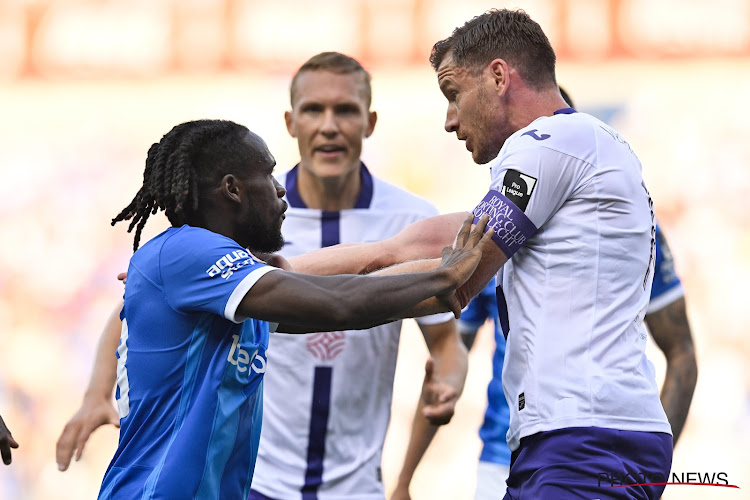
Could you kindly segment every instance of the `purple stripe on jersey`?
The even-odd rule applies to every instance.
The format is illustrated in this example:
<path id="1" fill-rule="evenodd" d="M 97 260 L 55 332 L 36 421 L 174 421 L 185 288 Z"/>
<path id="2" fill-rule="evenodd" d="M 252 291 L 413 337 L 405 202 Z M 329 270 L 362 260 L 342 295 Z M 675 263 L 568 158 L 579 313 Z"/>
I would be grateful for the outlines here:
<path id="1" fill-rule="evenodd" d="M 370 207 L 373 194 L 373 178 L 366 166 L 362 162 L 360 167 L 362 183 L 359 196 L 354 208 L 359 209 L 365 209 Z"/>
<path id="2" fill-rule="evenodd" d="M 314 375 L 309 439 L 307 457 L 307 468 L 305 476 L 305 482 L 301 490 L 302 494 L 302 500 L 317 500 L 317 491 L 322 483 L 323 467 L 328 420 L 330 409 L 330 403 L 332 380 L 332 366 L 317 366 Z"/>
<path id="3" fill-rule="evenodd" d="M 321 248 L 327 247 L 339 244 L 340 240 L 340 212 L 336 211 L 323 211 L 321 215 Z"/>
<path id="4" fill-rule="evenodd" d="M 561 114 L 572 114 L 577 112 L 574 108 L 570 107 L 568 108 L 564 108 L 557 110 L 553 113 L 554 115 Z"/>
<path id="5" fill-rule="evenodd" d="M 372 199 L 374 188 L 374 184 L 372 176 L 364 163 L 360 163 L 361 181 L 361 189 L 354 208 L 361 209 L 369 208 Z M 299 164 L 287 173 L 286 178 L 285 187 L 287 192 L 286 197 L 290 207 L 297 208 L 308 208 L 300 196 L 298 185 L 298 178 L 300 165 Z"/>
<path id="6" fill-rule="evenodd" d="M 474 223 L 476 224 L 481 216 L 486 214 L 490 217 L 486 228 L 492 228 L 496 231 L 492 239 L 508 258 L 512 257 L 518 249 L 522 247 L 526 240 L 535 234 L 538 229 L 525 214 L 521 209 L 501 193 L 491 189 L 473 211 L 475 216 Z"/>
<path id="7" fill-rule="evenodd" d="M 297 208 L 307 208 L 299 193 L 299 190 L 297 185 L 299 164 L 287 173 L 285 186 L 286 192 L 286 197 L 290 207 Z"/>
<path id="8" fill-rule="evenodd" d="M 499 284 L 496 288 L 496 297 L 498 313 L 499 322 L 504 336 L 506 341 L 509 333 L 509 320 L 506 300 L 501 286 Z"/>

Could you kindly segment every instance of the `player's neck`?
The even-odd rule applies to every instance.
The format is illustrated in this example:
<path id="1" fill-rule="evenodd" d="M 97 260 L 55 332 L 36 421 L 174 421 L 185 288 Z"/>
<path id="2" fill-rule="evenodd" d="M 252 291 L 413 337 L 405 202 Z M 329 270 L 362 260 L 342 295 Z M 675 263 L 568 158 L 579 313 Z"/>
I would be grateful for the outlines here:
<path id="1" fill-rule="evenodd" d="M 554 115 L 556 111 L 569 107 L 562 98 L 556 88 L 543 92 L 531 91 L 527 91 L 518 102 L 521 103 L 516 107 L 515 112 L 511 112 L 512 120 L 515 130 L 519 130 L 525 127 L 538 118 L 545 116 L 549 117 Z"/>
<path id="2" fill-rule="evenodd" d="M 298 176 L 298 188 L 300 196 L 308 208 L 329 211 L 337 211 L 354 208 L 359 197 L 362 183 L 361 172 L 360 168 L 355 168 L 338 177 L 319 177 L 312 174 L 308 169 L 300 168 Z"/>

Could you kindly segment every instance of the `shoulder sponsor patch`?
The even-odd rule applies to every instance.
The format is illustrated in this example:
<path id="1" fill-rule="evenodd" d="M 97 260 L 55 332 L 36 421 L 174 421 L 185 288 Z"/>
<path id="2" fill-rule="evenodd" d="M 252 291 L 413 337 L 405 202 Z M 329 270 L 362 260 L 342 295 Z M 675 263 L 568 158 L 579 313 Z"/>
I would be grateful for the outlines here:
<path id="1" fill-rule="evenodd" d="M 209 268 L 205 271 L 208 276 L 212 278 L 215 276 L 220 275 L 222 278 L 227 279 L 232 276 L 234 272 L 248 265 L 252 265 L 255 263 L 252 257 L 253 257 L 249 252 L 242 250 L 236 250 L 231 253 L 226 254 L 219 259 Z"/>
<path id="2" fill-rule="evenodd" d="M 537 179 L 522 173 L 516 170 L 510 169 L 506 171 L 501 189 L 501 193 L 519 208 L 525 212 L 530 198 L 536 185 Z"/>

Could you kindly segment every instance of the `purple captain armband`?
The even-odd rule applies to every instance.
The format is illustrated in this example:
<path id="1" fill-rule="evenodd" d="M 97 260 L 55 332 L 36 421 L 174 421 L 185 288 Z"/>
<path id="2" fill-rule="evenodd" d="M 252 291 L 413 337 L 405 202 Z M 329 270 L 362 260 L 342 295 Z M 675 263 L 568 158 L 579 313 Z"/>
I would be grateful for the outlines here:
<path id="1" fill-rule="evenodd" d="M 508 258 L 512 257 L 518 249 L 522 247 L 528 239 L 535 234 L 538 228 L 534 225 L 524 212 L 505 196 L 497 191 L 491 189 L 473 211 L 475 225 L 482 215 L 488 215 L 489 219 L 486 229 L 493 228 L 495 232 L 492 239 Z"/>

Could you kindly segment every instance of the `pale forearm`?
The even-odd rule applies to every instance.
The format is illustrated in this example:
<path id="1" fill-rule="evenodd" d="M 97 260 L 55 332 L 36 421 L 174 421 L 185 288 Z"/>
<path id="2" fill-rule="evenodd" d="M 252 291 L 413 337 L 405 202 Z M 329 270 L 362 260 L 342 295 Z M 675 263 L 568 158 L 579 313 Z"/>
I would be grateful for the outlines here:
<path id="1" fill-rule="evenodd" d="M 423 414 L 424 402 L 421 398 L 415 413 L 412 425 L 412 430 L 409 441 L 402 468 L 399 475 L 397 488 L 403 488 L 407 491 L 417 467 L 437 432 L 438 426 L 430 424 Z"/>
<path id="2" fill-rule="evenodd" d="M 95 359 L 92 371 L 86 391 L 86 397 L 99 397 L 110 398 L 116 382 L 116 375 L 117 363 L 116 352 L 119 342 L 122 324 L 120 320 L 119 315 L 123 305 L 122 301 L 120 301 L 110 316 L 100 338 L 95 356 Z"/>
<path id="3" fill-rule="evenodd" d="M 457 338 L 451 338 L 442 342 L 443 345 L 437 346 L 432 346 L 430 351 L 435 363 L 435 370 L 436 378 L 442 382 L 453 387 L 457 395 L 462 394 L 466 379 L 468 368 L 468 353 L 466 348 L 462 342 Z"/>
<path id="4" fill-rule="evenodd" d="M 296 272 L 319 275 L 352 274 L 366 274 L 400 263 L 422 259 L 432 259 L 440 256 L 443 248 L 453 244 L 457 232 L 468 213 L 462 212 L 432 217 L 415 222 L 390 239 L 378 242 L 355 244 L 344 244 L 322 249 L 288 259 Z"/>

